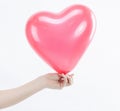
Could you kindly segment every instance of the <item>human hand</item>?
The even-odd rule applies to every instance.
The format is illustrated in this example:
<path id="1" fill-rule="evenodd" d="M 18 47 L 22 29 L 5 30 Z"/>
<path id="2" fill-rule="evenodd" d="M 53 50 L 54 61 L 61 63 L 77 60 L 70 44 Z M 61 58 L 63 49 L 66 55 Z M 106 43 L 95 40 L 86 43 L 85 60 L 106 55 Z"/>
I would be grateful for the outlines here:
<path id="1" fill-rule="evenodd" d="M 60 89 L 66 86 L 68 86 L 72 84 L 73 82 L 73 73 L 72 75 L 68 75 L 67 73 L 67 75 L 55 73 L 48 73 L 50 74 L 46 74 L 35 79 L 29 82 L 24 84 L 24 85 L 11 89 L 1 91 L 0 89 L 0 108 L 4 108 L 18 103 L 23 100 L 29 97 L 39 91 L 45 88 L 58 89 Z"/>
<path id="2" fill-rule="evenodd" d="M 62 89 L 63 87 L 72 85 L 73 81 L 73 74 L 69 75 L 67 73 L 67 75 L 55 73 L 49 73 L 45 75 L 43 75 L 44 80 L 46 83 L 45 87 L 47 88 L 54 89 Z"/>

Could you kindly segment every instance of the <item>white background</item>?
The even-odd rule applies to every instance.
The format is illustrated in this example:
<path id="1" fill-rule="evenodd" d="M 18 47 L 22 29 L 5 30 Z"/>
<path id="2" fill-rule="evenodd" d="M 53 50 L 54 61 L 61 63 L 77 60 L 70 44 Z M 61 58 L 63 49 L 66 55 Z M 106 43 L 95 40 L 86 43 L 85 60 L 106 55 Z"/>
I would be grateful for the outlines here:
<path id="1" fill-rule="evenodd" d="M 25 32 L 25 26 L 26 22 L 31 15 L 37 12 L 45 10 L 54 12 L 58 12 L 62 10 L 68 6 L 75 4 L 83 4 L 87 6 L 92 9 L 96 16 L 97 20 L 97 28 L 95 36 L 88 49 L 73 71 L 70 73 L 75 73 L 74 83 L 71 87 L 65 88 L 62 90 L 53 90 L 47 89 L 40 92 L 36 94 L 22 102 L 16 105 L 2 110 L 9 111 L 120 111 L 120 11 L 119 13 L 120 8 L 120 4 L 119 0 L 97 0 L 99 1 L 93 0 L 62 0 L 0 0 L 0 89 L 4 89 L 16 87 L 28 82 L 41 75 L 49 72 L 53 72 L 55 71 L 51 68 L 40 58 L 37 55 L 32 49 L 28 43 L 26 39 Z"/>

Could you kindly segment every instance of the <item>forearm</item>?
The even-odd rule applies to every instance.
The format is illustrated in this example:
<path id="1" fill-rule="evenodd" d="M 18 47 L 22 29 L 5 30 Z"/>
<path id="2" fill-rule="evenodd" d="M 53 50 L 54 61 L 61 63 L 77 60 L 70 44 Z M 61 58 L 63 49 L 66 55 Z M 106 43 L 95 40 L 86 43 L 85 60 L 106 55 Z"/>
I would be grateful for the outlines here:
<path id="1" fill-rule="evenodd" d="M 45 88 L 45 82 L 43 78 L 42 77 L 42 76 L 38 78 L 22 86 L 12 89 L 0 91 L 0 109 L 3 108 L 16 104 L 32 95 L 37 92 Z"/>
<path id="2" fill-rule="evenodd" d="M 64 87 L 64 86 L 68 86 L 72 84 L 72 76 L 66 75 L 67 76 L 63 75 L 59 75 L 58 73 L 50 73 L 48 74 L 47 74 L 43 76 L 39 77 L 36 79 L 28 83 L 16 88 L 7 90 L 0 91 L 0 109 L 5 108 L 12 105 L 16 104 L 27 98 L 31 96 L 35 93 L 36 93 L 41 90 L 45 88 L 56 89 L 60 89 Z M 60 81 L 61 80 L 63 81 Z"/>

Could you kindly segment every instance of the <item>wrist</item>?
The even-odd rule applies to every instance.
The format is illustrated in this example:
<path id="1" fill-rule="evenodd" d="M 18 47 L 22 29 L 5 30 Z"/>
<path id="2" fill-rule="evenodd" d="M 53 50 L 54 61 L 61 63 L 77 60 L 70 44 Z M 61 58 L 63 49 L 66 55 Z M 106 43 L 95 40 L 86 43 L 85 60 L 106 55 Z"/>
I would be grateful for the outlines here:
<path id="1" fill-rule="evenodd" d="M 39 77 L 33 80 L 32 84 L 34 88 L 35 90 L 36 88 L 36 91 L 42 90 L 46 88 L 46 82 L 44 77 L 42 76 Z"/>
<path id="2" fill-rule="evenodd" d="M 43 89 L 47 88 L 48 84 L 47 80 L 46 75 L 41 76 L 39 77 L 39 81 L 41 81 L 40 84 L 41 85 Z"/>
<path id="3" fill-rule="evenodd" d="M 51 86 L 51 76 L 48 72 L 48 74 L 46 74 L 42 76 L 41 77 L 42 80 L 40 81 L 43 81 L 44 85 L 44 88 L 50 88 Z"/>

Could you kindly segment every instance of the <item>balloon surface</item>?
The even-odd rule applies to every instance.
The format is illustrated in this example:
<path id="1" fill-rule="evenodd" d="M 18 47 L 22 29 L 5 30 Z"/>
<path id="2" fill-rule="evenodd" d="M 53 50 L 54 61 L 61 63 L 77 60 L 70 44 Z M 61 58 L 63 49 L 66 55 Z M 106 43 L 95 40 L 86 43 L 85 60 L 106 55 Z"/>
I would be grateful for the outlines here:
<path id="1" fill-rule="evenodd" d="M 27 38 L 29 42 L 32 47 L 37 53 L 40 57 L 44 59 L 51 67 L 59 73 L 63 73 L 66 74 L 72 70 L 75 67 L 85 51 L 92 39 L 95 31 L 95 18 L 93 13 L 88 7 L 81 5 L 74 5 L 57 14 L 55 14 L 48 12 L 40 12 L 33 15 L 28 21 L 26 25 L 26 32 Z"/>

